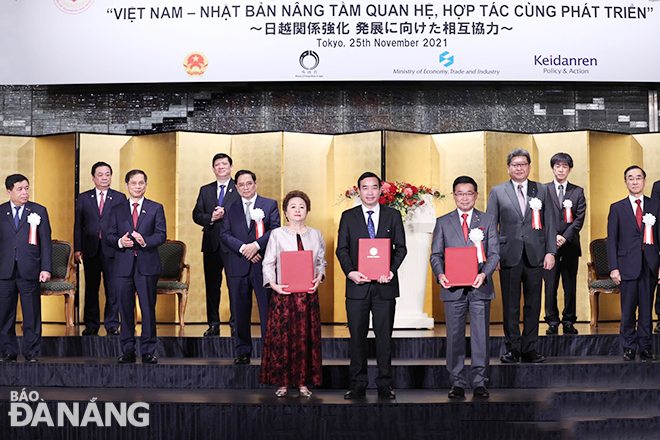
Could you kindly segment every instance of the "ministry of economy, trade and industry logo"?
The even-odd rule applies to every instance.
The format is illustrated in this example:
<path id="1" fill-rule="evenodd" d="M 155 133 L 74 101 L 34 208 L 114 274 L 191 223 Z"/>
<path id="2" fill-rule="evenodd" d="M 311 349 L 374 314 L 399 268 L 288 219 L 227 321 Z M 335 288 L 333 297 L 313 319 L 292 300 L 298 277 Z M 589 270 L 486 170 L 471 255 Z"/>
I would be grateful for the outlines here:
<path id="1" fill-rule="evenodd" d="M 28 391 L 24 388 L 20 391 L 10 391 L 10 409 L 8 414 L 11 427 L 35 427 L 39 426 L 58 427 L 68 426 L 79 427 L 93 426 L 104 427 L 115 426 L 124 427 L 128 426 L 139 427 L 149 427 L 149 404 L 144 402 L 134 402 L 129 404 L 125 402 L 98 402 L 96 396 L 87 402 L 47 402 L 42 399 L 37 391 Z"/>
<path id="2" fill-rule="evenodd" d="M 53 0 L 57 8 L 66 13 L 74 15 L 82 13 L 86 11 L 91 7 L 95 0 Z"/>
<path id="3" fill-rule="evenodd" d="M 444 67 L 448 67 L 454 64 L 454 55 L 450 55 L 450 52 L 446 51 L 439 55 L 439 63 L 443 65 Z"/>
<path id="4" fill-rule="evenodd" d="M 196 76 L 200 77 L 204 74 L 207 69 L 208 65 L 208 60 L 205 55 L 200 52 L 190 52 L 184 59 L 183 65 L 186 72 L 190 77 Z"/>

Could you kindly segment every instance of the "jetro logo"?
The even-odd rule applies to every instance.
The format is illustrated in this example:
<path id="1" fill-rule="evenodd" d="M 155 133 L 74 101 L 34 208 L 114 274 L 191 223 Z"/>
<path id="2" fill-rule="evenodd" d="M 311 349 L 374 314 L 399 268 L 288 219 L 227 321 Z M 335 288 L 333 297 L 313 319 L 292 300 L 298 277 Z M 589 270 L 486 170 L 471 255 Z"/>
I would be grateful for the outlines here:
<path id="1" fill-rule="evenodd" d="M 91 7 L 95 0 L 53 0 L 57 8 L 66 13 L 73 15 L 82 13 L 86 11 Z"/>
<path id="2" fill-rule="evenodd" d="M 205 55 L 200 52 L 190 52 L 184 59 L 183 65 L 186 72 L 190 77 L 195 76 L 201 77 L 207 69 L 208 65 L 208 60 Z"/>
<path id="3" fill-rule="evenodd" d="M 447 51 L 444 52 L 439 55 L 439 63 L 445 65 L 443 66 L 448 67 L 454 64 L 454 55 L 448 56 L 450 53 Z"/>
<path id="4" fill-rule="evenodd" d="M 302 53 L 299 58 L 299 62 L 302 67 L 306 70 L 313 70 L 319 65 L 320 59 L 317 53 L 311 50 L 307 50 Z"/>

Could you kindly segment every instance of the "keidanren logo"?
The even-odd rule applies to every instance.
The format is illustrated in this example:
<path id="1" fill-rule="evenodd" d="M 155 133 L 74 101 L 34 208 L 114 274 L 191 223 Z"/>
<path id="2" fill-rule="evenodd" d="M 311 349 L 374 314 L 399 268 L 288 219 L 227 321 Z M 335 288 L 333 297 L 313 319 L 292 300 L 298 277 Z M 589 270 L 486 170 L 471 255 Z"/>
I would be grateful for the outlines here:
<path id="1" fill-rule="evenodd" d="M 56 426 L 61 427 L 68 425 L 76 427 L 83 427 L 93 425 L 104 427 L 116 425 L 124 427 L 130 425 L 136 427 L 144 427 L 149 426 L 149 404 L 142 402 L 127 403 L 97 402 L 96 396 L 86 403 L 74 402 L 55 402 L 55 408 L 56 414 L 52 414 L 48 404 L 40 397 L 37 391 L 26 392 L 24 387 L 20 392 L 16 391 L 10 391 L 10 409 L 9 414 L 11 427 L 22 427 L 29 426 L 34 427 L 44 424 L 50 427 Z"/>
<path id="2" fill-rule="evenodd" d="M 593 57 L 592 58 L 582 57 L 565 57 L 561 55 L 553 56 L 534 55 L 534 65 L 549 66 L 597 66 L 598 64 L 597 58 Z"/>

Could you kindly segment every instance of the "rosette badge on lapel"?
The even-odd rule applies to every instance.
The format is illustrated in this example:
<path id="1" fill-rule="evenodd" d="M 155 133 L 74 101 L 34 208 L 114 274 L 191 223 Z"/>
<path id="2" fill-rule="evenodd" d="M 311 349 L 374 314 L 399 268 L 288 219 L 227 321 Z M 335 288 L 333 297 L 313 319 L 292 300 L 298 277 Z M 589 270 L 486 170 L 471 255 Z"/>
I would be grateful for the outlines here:
<path id="1" fill-rule="evenodd" d="M 473 242 L 477 250 L 478 263 L 482 263 L 486 260 L 484 248 L 483 246 L 484 234 L 483 228 L 475 228 L 470 230 L 468 236 L 469 240 Z"/>
<path id="2" fill-rule="evenodd" d="M 252 220 L 255 221 L 256 231 L 256 239 L 260 238 L 264 234 L 265 230 L 263 220 L 265 216 L 263 209 L 257 208 L 255 209 L 251 209 L 250 214 Z"/>
<path id="3" fill-rule="evenodd" d="M 33 212 L 33 213 L 29 214 L 27 218 L 27 222 L 30 226 L 29 237 L 29 245 L 37 245 L 37 228 L 41 222 L 41 218 L 38 214 Z"/>
<path id="4" fill-rule="evenodd" d="M 567 199 L 563 201 L 564 215 L 564 222 L 567 223 L 572 223 L 573 221 L 572 208 L 573 204 L 571 200 Z"/>
<path id="5" fill-rule="evenodd" d="M 644 235 L 643 233 L 644 240 L 644 244 L 650 245 L 654 245 L 653 234 L 653 227 L 656 222 L 656 217 L 649 213 L 648 213 L 643 216 L 642 221 L 644 225 Z"/>
<path id="6" fill-rule="evenodd" d="M 529 205 L 532 210 L 532 229 L 538 230 L 542 229 L 541 218 L 541 211 L 543 204 L 539 198 L 535 197 L 530 199 Z"/>

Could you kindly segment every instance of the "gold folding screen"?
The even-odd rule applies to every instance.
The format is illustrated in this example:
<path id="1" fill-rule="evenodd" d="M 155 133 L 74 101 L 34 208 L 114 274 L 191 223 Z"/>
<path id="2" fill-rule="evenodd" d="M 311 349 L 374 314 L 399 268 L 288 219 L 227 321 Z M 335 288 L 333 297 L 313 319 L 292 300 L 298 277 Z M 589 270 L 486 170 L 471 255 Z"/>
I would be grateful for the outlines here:
<path id="1" fill-rule="evenodd" d="M 211 164 L 213 154 L 226 152 L 234 159 L 234 170 L 250 169 L 257 174 L 259 195 L 276 199 L 279 205 L 287 191 L 298 189 L 307 192 L 313 202 L 307 224 L 321 230 L 326 240 L 328 265 L 327 278 L 320 288 L 322 322 L 345 322 L 344 288 L 345 278 L 334 255 L 337 229 L 341 213 L 353 203 L 342 199 L 339 195 L 355 184 L 358 176 L 367 170 L 379 173 L 384 165 L 388 181 L 398 180 L 437 188 L 449 197 L 435 204 L 436 215 L 443 215 L 456 207 L 450 195 L 452 181 L 459 175 L 471 175 L 479 186 L 478 209 L 485 209 L 491 187 L 509 179 L 506 169 L 506 154 L 515 147 L 529 149 L 532 159 L 531 179 L 545 183 L 551 181 L 550 157 L 560 150 L 571 154 L 576 164 L 568 180 L 585 188 L 588 210 L 582 234 L 583 253 L 578 280 L 578 320 L 589 321 L 589 305 L 586 277 L 589 241 L 606 236 L 606 221 L 610 204 L 626 196 L 622 170 L 633 163 L 644 166 L 648 174 L 646 194 L 650 196 L 652 183 L 660 178 L 660 134 L 631 135 L 595 132 L 550 133 L 537 135 L 499 132 L 475 132 L 426 135 L 411 133 L 375 131 L 334 136 L 283 132 L 230 135 L 190 133 L 173 133 L 137 136 L 79 134 L 79 192 L 93 188 L 90 172 L 92 164 L 100 160 L 110 163 L 115 173 L 112 187 L 125 193 L 123 176 L 131 168 L 143 168 L 149 177 L 147 197 L 163 204 L 167 217 L 169 238 L 183 240 L 188 246 L 187 262 L 191 265 L 191 284 L 186 322 L 206 322 L 206 314 L 201 244 L 202 228 L 192 222 L 192 212 L 200 187 L 215 180 Z M 35 138 L 0 136 L 0 170 L 3 176 L 16 172 L 24 173 L 32 182 L 32 200 L 48 206 L 54 238 L 72 241 L 73 231 L 75 159 L 75 135 L 59 135 Z M 439 291 L 429 272 L 424 311 L 440 322 L 444 320 L 443 307 L 438 299 Z M 43 298 L 44 321 L 64 322 L 62 298 Z M 159 297 L 157 315 L 160 322 L 177 321 L 175 297 Z M 606 296 L 601 299 L 601 319 L 619 319 L 618 296 Z M 492 321 L 501 321 L 501 303 L 499 298 L 492 302 Z M 223 285 L 221 320 L 229 319 L 227 292 Z M 81 293 L 85 287 L 81 275 Z"/>

